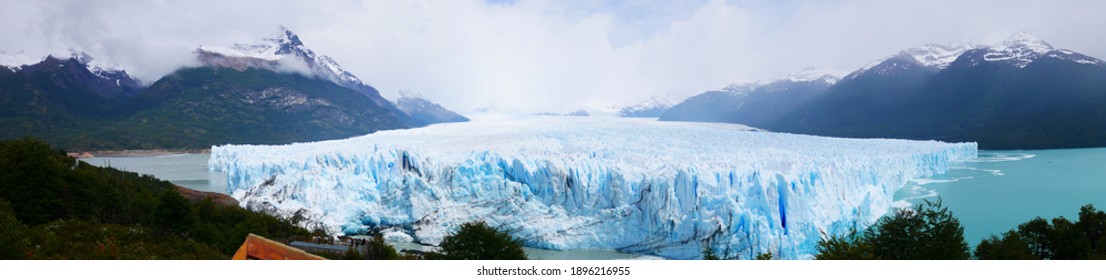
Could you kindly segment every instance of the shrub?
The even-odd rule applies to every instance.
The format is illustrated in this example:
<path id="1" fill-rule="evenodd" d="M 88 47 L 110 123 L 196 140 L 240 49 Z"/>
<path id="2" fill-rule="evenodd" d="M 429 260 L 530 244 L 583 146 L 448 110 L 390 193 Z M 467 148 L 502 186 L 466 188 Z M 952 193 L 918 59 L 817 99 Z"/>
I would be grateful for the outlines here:
<path id="1" fill-rule="evenodd" d="M 924 201 L 925 203 L 912 209 L 898 209 L 892 215 L 883 217 L 875 224 L 861 233 L 843 237 L 833 237 L 819 242 L 817 259 L 875 259 L 898 260 L 951 259 L 966 259 L 970 256 L 968 247 L 963 237 L 963 227 L 955 217 L 939 202 Z"/>
<path id="2" fill-rule="evenodd" d="M 443 257 L 448 259 L 463 260 L 522 260 L 527 259 L 521 241 L 511 237 L 508 233 L 489 226 L 483 221 L 462 224 L 457 232 L 444 238 L 440 245 Z"/>

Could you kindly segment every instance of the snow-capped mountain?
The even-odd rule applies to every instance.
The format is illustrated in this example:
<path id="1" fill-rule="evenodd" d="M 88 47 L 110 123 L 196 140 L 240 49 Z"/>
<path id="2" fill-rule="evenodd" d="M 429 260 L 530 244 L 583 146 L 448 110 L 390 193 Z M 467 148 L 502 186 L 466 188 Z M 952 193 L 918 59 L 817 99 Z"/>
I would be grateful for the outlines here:
<path id="1" fill-rule="evenodd" d="M 118 87 L 127 86 L 135 88 L 141 88 L 141 81 L 133 77 L 129 74 L 121 67 L 116 65 L 112 65 L 96 59 L 84 52 L 78 51 L 72 51 L 71 58 L 84 65 L 89 72 L 101 78 L 114 82 Z"/>
<path id="2" fill-rule="evenodd" d="M 732 84 L 718 91 L 710 91 L 690 98 L 668 109 L 659 119 L 664 121 L 732 122 L 764 128 L 803 102 L 815 96 L 839 81 L 843 71 L 830 68 L 807 68 L 782 78 L 774 80 L 745 81 Z"/>
<path id="3" fill-rule="evenodd" d="M 1023 32 L 1018 32 L 1000 44 L 995 46 L 989 47 L 983 55 L 983 59 L 990 62 L 1003 61 L 1007 61 L 1019 68 L 1023 68 L 1034 60 L 1054 50 L 1051 45 L 1036 37 Z"/>
<path id="4" fill-rule="evenodd" d="M 342 86 L 356 90 L 366 95 L 382 106 L 391 106 L 390 102 L 383 98 L 376 89 L 366 84 L 362 80 L 343 68 L 331 57 L 317 54 L 313 51 L 305 47 L 297 35 L 287 28 L 280 27 L 280 33 L 277 37 L 265 38 L 260 42 L 249 44 L 236 44 L 229 47 L 207 46 L 201 46 L 196 50 L 199 60 L 203 63 L 208 65 L 228 67 L 240 70 L 247 68 L 258 68 L 270 70 L 297 70 L 303 65 L 310 70 L 310 74 L 329 80 Z"/>
<path id="5" fill-rule="evenodd" d="M 934 139 L 946 141 L 974 141 L 988 149 L 1031 149 L 1106 146 L 1106 111 L 1101 110 L 1106 98 L 1106 65 L 1101 60 L 1068 50 L 1055 48 L 1043 40 L 1020 31 L 997 44 L 980 46 L 965 44 L 949 47 L 930 45 L 906 50 L 856 71 L 821 94 L 766 128 L 776 131 L 843 137 L 918 139 Z M 1059 127 L 1072 127 L 1058 134 Z"/>
<path id="6" fill-rule="evenodd" d="M 324 55 L 317 55 L 311 50 L 305 47 L 297 34 L 281 26 L 279 36 L 264 39 L 260 42 L 251 44 L 237 44 L 227 47 L 200 46 L 196 51 L 200 54 L 215 54 L 227 57 L 242 58 L 250 58 L 274 63 L 278 63 L 283 59 L 291 57 L 306 63 L 311 68 L 312 73 L 338 83 L 363 83 L 357 77 L 345 70 L 332 59 Z M 225 65 L 229 66 L 241 66 L 239 65 Z M 202 60 L 208 57 L 201 57 Z"/>
<path id="7" fill-rule="evenodd" d="M 734 95 L 744 95 L 753 91 L 760 87 L 765 85 L 770 82 L 766 80 L 755 80 L 753 81 L 741 81 L 735 82 L 722 88 L 721 91 L 730 93 Z"/>
<path id="8" fill-rule="evenodd" d="M 83 51 L 71 50 L 67 57 L 64 55 L 51 55 L 45 58 L 34 58 L 22 52 L 14 54 L 0 52 L 0 67 L 4 67 L 9 69 L 14 72 L 19 71 L 25 67 L 38 64 L 48 60 L 51 57 L 57 60 L 64 60 L 71 59 L 85 68 L 90 73 L 98 77 L 112 82 L 121 87 L 126 86 L 140 88 L 142 83 L 134 77 L 129 74 L 121 67 L 117 65 L 113 65 L 100 60 L 95 59 Z"/>
<path id="9" fill-rule="evenodd" d="M 39 62 L 44 59 L 38 58 L 34 58 L 22 52 L 11 54 L 3 52 L 0 52 L 0 67 L 4 67 L 10 69 L 11 71 L 15 71 L 22 67 L 26 65 L 31 65 Z"/>
<path id="10" fill-rule="evenodd" d="M 394 103 L 382 97 L 379 91 L 345 69 L 337 62 L 329 56 L 318 54 L 307 48 L 297 35 L 287 28 L 280 27 L 280 33 L 274 37 L 264 39 L 259 42 L 247 44 L 236 44 L 229 47 L 222 47 L 202 46 L 195 51 L 199 60 L 206 65 L 234 68 L 241 71 L 247 68 L 255 68 L 281 72 L 293 71 L 321 78 L 332 82 L 336 84 L 359 92 L 368 97 L 379 106 L 391 109 L 395 118 L 399 119 L 409 126 L 416 127 L 439 122 L 437 117 L 423 118 L 414 117 L 400 108 Z M 451 113 L 438 116 L 455 121 L 465 118 L 441 107 L 443 111 Z M 409 104 L 408 109 L 414 110 L 417 104 Z"/>
<path id="11" fill-rule="evenodd" d="M 73 129 L 82 129 L 103 127 L 102 123 L 84 122 L 88 119 L 102 119 L 112 115 L 111 111 L 143 91 L 142 84 L 122 70 L 96 63 L 86 54 L 68 56 L 48 56 L 40 60 L 18 56 L 5 58 L 5 66 L 0 69 L 0 120 L 8 124 L 0 135 L 4 137 L 17 137 L 32 135 L 57 143 L 57 137 L 79 138 L 70 142 L 94 143 L 82 133 L 74 133 Z"/>
<path id="12" fill-rule="evenodd" d="M 1105 65 L 1102 60 L 1077 53 L 1064 49 L 1056 49 L 1051 45 L 1037 37 L 1024 32 L 1017 32 L 1002 42 L 992 45 L 980 45 L 967 42 L 949 46 L 936 44 L 929 44 L 905 50 L 889 57 L 877 60 L 848 75 L 845 79 L 852 79 L 858 76 L 871 72 L 884 76 L 892 75 L 916 65 L 933 72 L 937 72 L 947 68 L 963 56 L 967 61 L 967 67 L 975 66 L 985 62 L 990 63 L 1000 63 L 1022 69 L 1032 62 L 1042 57 L 1050 57 L 1082 64 Z"/>
<path id="13" fill-rule="evenodd" d="M 784 79 L 794 82 L 811 82 L 820 80 L 825 83 L 832 85 L 841 79 L 846 73 L 843 71 L 837 69 L 826 67 L 809 67 L 792 74 Z"/>
<path id="14" fill-rule="evenodd" d="M 846 76 L 845 79 L 852 79 L 867 73 L 875 73 L 881 76 L 888 76 L 911 67 L 920 67 L 929 71 L 934 72 L 945 69 L 961 55 L 966 52 L 980 47 L 969 42 L 962 43 L 950 46 L 935 44 L 929 44 L 908 49 L 889 57 L 877 60 Z"/>
<path id="15" fill-rule="evenodd" d="M 621 117 L 630 117 L 653 118 L 659 117 L 672 106 L 672 103 L 662 97 L 653 96 L 646 100 L 630 106 L 623 107 L 618 110 Z"/>
<path id="16" fill-rule="evenodd" d="M 1034 36 L 1024 32 L 1018 32 L 999 44 L 974 50 L 965 55 L 965 67 L 972 67 L 984 63 L 989 63 L 1013 66 L 1017 68 L 1023 68 L 1040 58 L 1047 57 L 1068 61 L 1080 64 L 1099 65 L 1105 65 L 1102 60 L 1077 53 L 1064 49 L 1056 49 L 1050 44 Z"/>
<path id="17" fill-rule="evenodd" d="M 744 95 L 761 89 L 767 86 L 773 86 L 773 91 L 785 90 L 788 85 L 792 84 L 815 83 L 829 85 L 833 85 L 842 79 L 846 72 L 837 69 L 826 67 L 808 67 L 782 78 L 774 79 L 743 81 L 733 82 L 720 90 L 735 95 Z"/>

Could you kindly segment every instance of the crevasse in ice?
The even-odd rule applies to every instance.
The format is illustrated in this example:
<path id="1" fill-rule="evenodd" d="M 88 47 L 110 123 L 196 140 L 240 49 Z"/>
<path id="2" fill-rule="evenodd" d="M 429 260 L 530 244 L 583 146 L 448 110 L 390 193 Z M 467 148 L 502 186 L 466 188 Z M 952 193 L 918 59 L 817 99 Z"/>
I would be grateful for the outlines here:
<path id="1" fill-rule="evenodd" d="M 436 125 L 418 129 L 386 131 L 349 139 L 275 146 L 231 145 L 213 147 L 209 168 L 227 173 L 229 192 L 247 208 L 297 219 L 306 226 L 321 226 L 333 232 L 358 233 L 374 228 L 387 230 L 389 238 L 435 244 L 463 222 L 482 220 L 509 231 L 528 246 L 555 249 L 609 249 L 683 259 L 698 258 L 706 245 L 717 253 L 746 259 L 767 251 L 780 258 L 810 258 L 818 241 L 828 235 L 840 235 L 868 225 L 890 210 L 894 193 L 911 179 L 945 172 L 950 162 L 976 157 L 977 144 L 879 139 L 841 139 L 758 131 L 735 124 L 690 123 L 608 118 L 538 117 L 524 120 L 492 120 Z"/>

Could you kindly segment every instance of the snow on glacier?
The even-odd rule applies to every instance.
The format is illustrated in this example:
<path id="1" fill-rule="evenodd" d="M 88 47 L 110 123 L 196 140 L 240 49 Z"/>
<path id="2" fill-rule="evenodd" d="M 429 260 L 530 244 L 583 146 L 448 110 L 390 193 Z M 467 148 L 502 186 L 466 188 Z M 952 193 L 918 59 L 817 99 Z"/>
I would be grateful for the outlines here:
<path id="1" fill-rule="evenodd" d="M 894 193 L 912 179 L 946 172 L 950 162 L 976 158 L 976 144 L 878 139 L 844 139 L 766 132 L 735 124 L 667 122 L 612 118 L 537 117 L 524 120 L 489 120 L 435 125 L 417 129 L 386 131 L 349 139 L 275 146 L 231 145 L 212 147 L 209 167 L 228 174 L 228 191 L 247 208 L 301 219 L 303 224 L 351 234 L 381 228 L 392 239 L 435 244 L 463 222 L 482 220 L 508 230 L 528 246 L 552 249 L 609 249 L 683 259 L 699 257 L 705 243 L 717 253 L 747 258 L 769 251 L 781 258 L 810 258 L 818 241 L 827 235 L 839 235 L 871 224 L 892 207 Z"/>

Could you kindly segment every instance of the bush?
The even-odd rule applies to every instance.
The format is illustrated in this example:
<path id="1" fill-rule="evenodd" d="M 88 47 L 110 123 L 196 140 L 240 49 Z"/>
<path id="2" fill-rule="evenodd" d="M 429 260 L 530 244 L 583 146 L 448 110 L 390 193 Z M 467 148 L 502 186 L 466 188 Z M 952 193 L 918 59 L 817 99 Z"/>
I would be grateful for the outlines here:
<path id="1" fill-rule="evenodd" d="M 394 247 L 386 243 L 380 234 L 374 236 L 368 241 L 366 250 L 365 259 L 374 260 L 395 260 L 400 258 Z"/>
<path id="2" fill-rule="evenodd" d="M 191 229 L 195 223 L 195 216 L 190 202 L 178 193 L 174 191 L 167 191 L 162 194 L 160 198 L 157 206 L 154 210 L 155 222 L 157 226 L 165 230 L 181 233 L 185 233 Z"/>
<path id="3" fill-rule="evenodd" d="M 444 238 L 440 245 L 442 258 L 458 260 L 527 260 L 521 241 L 512 237 L 507 233 L 491 227 L 482 221 L 462 224 L 457 232 Z"/>
<path id="4" fill-rule="evenodd" d="M 764 253 L 757 255 L 756 260 L 773 260 L 774 258 L 773 254 L 770 252 L 766 252 L 768 253 Z"/>
<path id="5" fill-rule="evenodd" d="M 879 259 L 874 253 L 869 242 L 863 240 L 861 234 L 855 231 L 845 236 L 834 236 L 824 240 L 820 241 L 817 247 L 818 253 L 815 258 L 819 260 L 875 260 Z"/>
<path id="6" fill-rule="evenodd" d="M 0 199 L 0 259 L 8 260 L 25 258 L 30 246 L 25 238 L 30 235 L 30 230 L 17 219 L 8 202 Z"/>
<path id="7" fill-rule="evenodd" d="M 215 204 L 209 200 L 193 203 L 182 197 L 172 183 L 136 173 L 96 167 L 67 156 L 64 152 L 53 150 L 44 142 L 34 139 L 0 141 L 0 258 L 5 259 L 164 259 L 227 258 L 234 253 L 249 233 L 275 238 L 306 235 L 308 231 L 282 219 L 233 206 L 227 207 Z"/>
<path id="8" fill-rule="evenodd" d="M 705 243 L 707 244 L 704 244 L 701 252 L 703 256 L 703 260 L 719 260 L 721 259 L 718 255 L 714 253 L 713 248 L 710 247 L 709 243 Z"/>
<path id="9" fill-rule="evenodd" d="M 938 202 L 925 201 L 925 203 L 913 209 L 898 209 L 893 215 L 884 217 L 861 234 L 853 234 L 843 237 L 833 237 L 819 242 L 817 259 L 873 259 L 896 260 L 955 259 L 966 259 L 970 256 L 968 247 L 963 237 L 963 228 L 954 216 Z"/>
<path id="10" fill-rule="evenodd" d="M 1030 251 L 1028 245 L 1024 240 L 1020 234 L 1012 230 L 1006 233 L 1000 238 L 997 236 L 992 236 L 982 241 L 975 249 L 975 255 L 977 259 L 990 260 L 1004 259 L 1009 260 L 1028 260 L 1037 259 Z"/>

